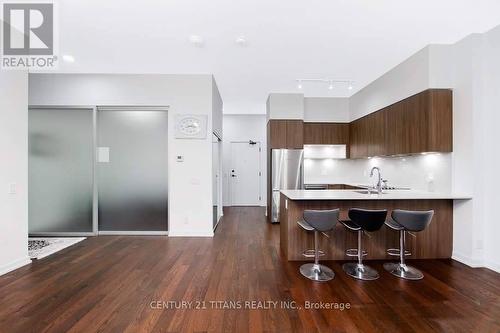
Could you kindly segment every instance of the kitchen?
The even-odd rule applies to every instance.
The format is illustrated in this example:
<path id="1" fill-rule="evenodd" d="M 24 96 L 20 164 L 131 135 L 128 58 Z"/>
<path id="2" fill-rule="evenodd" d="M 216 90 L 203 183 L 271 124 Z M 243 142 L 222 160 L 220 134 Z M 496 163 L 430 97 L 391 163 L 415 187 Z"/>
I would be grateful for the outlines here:
<path id="1" fill-rule="evenodd" d="M 454 92 L 452 88 L 428 88 L 418 91 L 408 89 L 397 92 L 390 102 L 379 103 L 376 109 L 352 120 L 352 110 L 356 96 L 346 101 L 341 98 L 310 98 L 300 94 L 270 94 L 267 101 L 268 175 L 268 222 L 280 224 L 280 245 L 282 254 L 290 261 L 304 261 L 314 257 L 316 251 L 323 260 L 350 260 L 352 256 L 369 260 L 394 260 L 394 255 L 411 259 L 432 259 L 455 258 L 457 246 L 454 242 L 454 226 L 463 216 L 455 214 L 472 200 L 469 191 L 457 190 L 454 166 L 460 153 L 454 153 L 454 130 L 458 123 L 454 118 Z M 384 225 L 363 241 L 365 247 L 361 248 L 361 236 L 356 236 L 343 221 L 349 220 L 351 208 L 386 210 L 389 218 L 393 210 L 430 211 L 434 214 L 428 227 L 408 237 Z M 328 210 L 339 209 L 339 221 L 323 236 L 318 237 L 309 226 L 302 226 L 305 210 Z M 385 75 L 389 77 L 398 75 L 413 59 L 409 59 Z M 375 90 L 375 94 L 384 95 L 388 91 L 380 91 L 377 80 L 365 89 Z M 325 119 L 325 109 L 334 110 L 336 119 Z M 384 85 L 395 88 L 396 82 L 388 84 L 385 77 Z"/>

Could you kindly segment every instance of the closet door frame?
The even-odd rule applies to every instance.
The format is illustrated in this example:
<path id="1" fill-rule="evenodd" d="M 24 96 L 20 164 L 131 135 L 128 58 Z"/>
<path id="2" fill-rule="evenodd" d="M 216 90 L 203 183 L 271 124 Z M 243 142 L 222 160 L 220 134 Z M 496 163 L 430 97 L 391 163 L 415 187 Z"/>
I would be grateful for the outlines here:
<path id="1" fill-rule="evenodd" d="M 29 105 L 27 109 L 40 109 L 49 110 L 62 109 L 87 110 L 92 113 L 92 145 L 93 149 L 92 160 L 92 232 L 40 232 L 29 234 L 32 236 L 87 236 L 108 235 L 168 235 L 168 231 L 99 231 L 98 210 L 98 203 L 97 156 L 98 139 L 97 134 L 97 122 L 99 110 L 106 111 L 120 110 L 124 111 L 128 110 L 133 111 L 169 111 L 169 106 L 125 105 L 105 105 L 101 106 L 93 105 Z M 167 230 L 168 230 L 170 214 L 168 215 L 167 224 Z M 171 205 L 168 199 L 168 208 Z"/>

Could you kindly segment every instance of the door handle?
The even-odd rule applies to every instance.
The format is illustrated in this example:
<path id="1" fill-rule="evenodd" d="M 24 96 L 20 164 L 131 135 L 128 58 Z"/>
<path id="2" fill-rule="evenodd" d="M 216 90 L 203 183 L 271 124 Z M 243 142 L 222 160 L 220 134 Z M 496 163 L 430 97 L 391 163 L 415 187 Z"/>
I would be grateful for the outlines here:
<path id="1" fill-rule="evenodd" d="M 231 177 L 236 177 L 236 175 L 232 174 Z"/>

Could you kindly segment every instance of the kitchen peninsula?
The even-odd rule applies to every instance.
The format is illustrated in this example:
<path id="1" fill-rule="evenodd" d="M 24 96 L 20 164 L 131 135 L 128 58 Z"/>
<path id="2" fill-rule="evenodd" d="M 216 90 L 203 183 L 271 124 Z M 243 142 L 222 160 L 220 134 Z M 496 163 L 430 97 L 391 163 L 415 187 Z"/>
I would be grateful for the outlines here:
<path id="1" fill-rule="evenodd" d="M 380 194 L 370 194 L 365 190 L 282 190 L 280 197 L 280 243 L 281 251 L 289 261 L 306 259 L 302 254 L 304 250 L 313 248 L 314 234 L 302 229 L 296 222 L 302 218 L 304 209 L 340 209 L 340 219 L 346 219 L 349 208 L 388 209 L 388 217 L 393 209 L 422 210 L 434 210 L 435 214 L 431 223 L 427 229 L 417 234 L 413 237 L 409 234 L 406 240 L 406 247 L 412 254 L 411 259 L 451 258 L 453 242 L 453 200 L 467 200 L 471 197 L 457 195 L 411 190 L 393 190 Z M 320 248 L 326 253 L 322 260 L 346 260 L 353 259 L 345 256 L 345 249 L 355 248 L 357 243 L 356 233 L 349 231 L 338 222 L 333 232 L 325 236 L 320 237 Z M 394 259 L 385 252 L 389 248 L 398 248 L 398 233 L 383 226 L 378 232 L 370 233 L 363 245 L 363 249 L 368 252 L 366 259 Z"/>

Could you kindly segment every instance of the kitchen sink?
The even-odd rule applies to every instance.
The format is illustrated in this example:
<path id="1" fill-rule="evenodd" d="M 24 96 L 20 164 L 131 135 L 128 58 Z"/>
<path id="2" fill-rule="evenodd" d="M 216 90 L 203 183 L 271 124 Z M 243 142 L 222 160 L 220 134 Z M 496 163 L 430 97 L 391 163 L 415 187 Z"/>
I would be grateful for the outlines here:
<path id="1" fill-rule="evenodd" d="M 368 193 L 368 190 L 356 190 L 353 192 L 356 192 L 362 194 L 378 194 L 378 192 L 374 190 L 370 190 Z M 383 193 L 379 193 L 382 194 L 386 194 L 386 192 L 381 192 Z"/>

